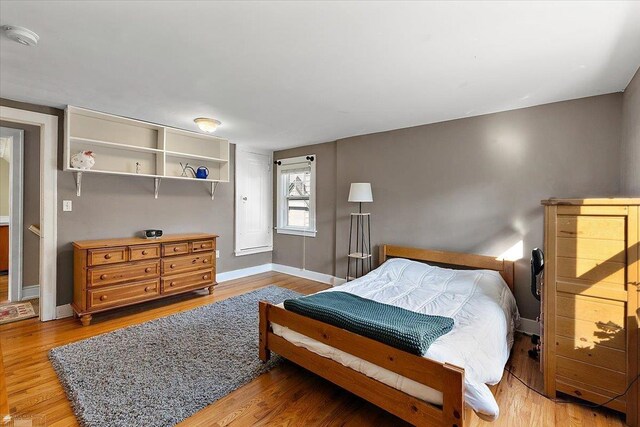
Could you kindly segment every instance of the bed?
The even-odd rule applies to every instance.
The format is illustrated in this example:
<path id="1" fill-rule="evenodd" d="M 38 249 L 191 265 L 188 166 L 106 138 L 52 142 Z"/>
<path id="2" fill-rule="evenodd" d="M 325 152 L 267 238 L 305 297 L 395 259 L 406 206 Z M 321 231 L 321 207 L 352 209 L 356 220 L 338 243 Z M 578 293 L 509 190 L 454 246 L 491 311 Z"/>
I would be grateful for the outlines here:
<path id="1" fill-rule="evenodd" d="M 424 357 L 418 356 L 325 323 L 305 317 L 266 302 L 260 302 L 260 358 L 267 361 L 272 351 L 313 372 L 415 425 L 463 427 L 465 423 L 464 406 L 469 405 L 482 419 L 491 420 L 497 418 L 499 411 L 488 385 L 499 382 L 513 342 L 513 332 L 518 315 L 513 296 L 513 263 L 485 256 L 383 245 L 380 249 L 380 267 L 361 278 L 323 292 L 341 291 L 419 312 L 444 315 L 454 319 L 454 330 L 434 341 Z"/>

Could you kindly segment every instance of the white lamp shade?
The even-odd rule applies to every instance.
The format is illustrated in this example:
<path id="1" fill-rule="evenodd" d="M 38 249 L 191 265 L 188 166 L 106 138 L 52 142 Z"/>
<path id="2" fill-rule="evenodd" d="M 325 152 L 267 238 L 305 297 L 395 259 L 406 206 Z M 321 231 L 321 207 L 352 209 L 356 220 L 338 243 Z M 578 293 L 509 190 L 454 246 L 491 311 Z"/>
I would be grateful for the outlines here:
<path id="1" fill-rule="evenodd" d="M 348 200 L 350 202 L 373 202 L 373 199 L 371 185 L 370 183 L 351 183 L 349 195 Z"/>

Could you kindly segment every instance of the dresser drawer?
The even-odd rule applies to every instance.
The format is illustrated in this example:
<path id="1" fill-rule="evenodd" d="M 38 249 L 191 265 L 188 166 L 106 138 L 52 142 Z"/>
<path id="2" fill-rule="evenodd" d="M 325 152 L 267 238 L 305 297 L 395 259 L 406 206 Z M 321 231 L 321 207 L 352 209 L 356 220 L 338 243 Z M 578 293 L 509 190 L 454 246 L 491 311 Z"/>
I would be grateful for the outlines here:
<path id="1" fill-rule="evenodd" d="M 160 258 L 160 245 L 157 244 L 155 245 L 133 246 L 129 248 L 129 257 L 130 261 Z"/>
<path id="2" fill-rule="evenodd" d="M 556 375 L 566 378 L 571 381 L 575 381 L 588 384 L 598 384 L 598 387 L 615 394 L 620 394 L 624 392 L 627 386 L 625 374 L 620 372 L 598 367 L 593 365 L 581 362 L 574 359 L 570 359 L 562 356 L 556 356 Z"/>
<path id="3" fill-rule="evenodd" d="M 599 388 L 590 384 L 583 383 L 559 376 L 556 380 L 556 384 L 557 390 L 571 396 L 590 401 L 599 403 L 608 401 L 618 394 Z M 623 396 L 614 400 L 605 406 L 624 413 L 626 409 L 626 398 Z"/>
<path id="4" fill-rule="evenodd" d="M 162 245 L 162 256 L 170 256 L 188 254 L 189 252 L 189 242 L 180 242 L 178 243 L 166 243 Z"/>
<path id="5" fill-rule="evenodd" d="M 94 249 L 88 250 L 87 259 L 88 265 L 93 266 L 111 264 L 117 263 L 124 262 L 128 260 L 128 252 L 126 247 L 113 247 L 115 248 L 101 249 Z"/>
<path id="6" fill-rule="evenodd" d="M 162 278 L 162 293 L 164 294 L 182 291 L 189 288 L 197 289 L 213 283 L 213 270 L 202 270 L 194 272 L 171 276 L 166 278 Z"/>
<path id="7" fill-rule="evenodd" d="M 192 252 L 197 253 L 195 252 L 200 252 L 213 251 L 215 248 L 215 244 L 214 240 L 203 240 L 201 241 L 196 241 L 192 242 Z"/>
<path id="8" fill-rule="evenodd" d="M 561 316 L 556 317 L 556 335 L 574 339 L 579 342 L 592 347 L 596 345 L 603 345 L 607 347 L 624 351 L 626 348 L 626 336 L 625 329 L 605 324 L 597 324 L 591 321 L 578 320 Z"/>
<path id="9" fill-rule="evenodd" d="M 148 262 L 142 262 L 131 264 L 126 264 L 115 266 L 109 266 L 92 268 L 88 268 L 87 283 L 89 287 L 94 287 L 115 284 L 130 281 L 134 281 L 154 278 L 160 276 L 160 265 L 159 261 L 152 261 Z"/>
<path id="10" fill-rule="evenodd" d="M 556 354 L 565 357 L 620 372 L 626 372 L 626 362 L 627 356 L 624 350 L 617 349 L 606 346 L 606 340 L 604 345 L 589 343 L 584 339 L 563 337 L 558 335 L 556 338 Z"/>
<path id="11" fill-rule="evenodd" d="M 162 274 L 165 275 L 181 273 L 198 270 L 202 270 L 212 268 L 213 262 L 213 253 L 201 253 L 203 254 L 198 254 L 176 257 L 172 257 L 168 259 L 162 259 Z"/>
<path id="12" fill-rule="evenodd" d="M 159 279 L 139 282 L 130 284 L 113 286 L 96 289 L 88 290 L 88 300 L 90 308 L 94 310 L 114 306 L 119 306 L 141 301 L 150 298 L 157 297 L 160 293 Z"/>
<path id="13" fill-rule="evenodd" d="M 591 322 L 595 325 L 600 325 L 606 330 L 610 329 L 613 332 L 625 328 L 626 310 L 626 305 L 624 302 L 608 300 L 601 298 L 578 295 L 562 292 L 557 292 L 556 306 L 556 315 Z"/>

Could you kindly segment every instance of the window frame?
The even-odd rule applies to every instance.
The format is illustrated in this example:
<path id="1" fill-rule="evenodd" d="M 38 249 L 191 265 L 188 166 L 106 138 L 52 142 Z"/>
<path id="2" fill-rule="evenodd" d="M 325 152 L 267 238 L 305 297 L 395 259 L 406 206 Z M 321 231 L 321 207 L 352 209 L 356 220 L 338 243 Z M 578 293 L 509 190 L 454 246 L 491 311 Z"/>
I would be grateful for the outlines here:
<path id="1" fill-rule="evenodd" d="M 276 231 L 279 234 L 295 235 L 309 237 L 315 237 L 317 233 L 316 226 L 316 166 L 317 156 L 313 154 L 278 160 L 276 171 L 277 205 L 276 208 L 277 224 Z M 287 195 L 288 191 L 286 180 L 283 179 L 283 171 L 296 164 L 309 164 L 310 168 L 310 182 L 309 186 L 310 190 L 309 205 L 309 227 L 296 227 L 287 225 L 288 209 L 288 199 Z M 314 158 L 313 162 L 306 159 L 309 157 Z"/>

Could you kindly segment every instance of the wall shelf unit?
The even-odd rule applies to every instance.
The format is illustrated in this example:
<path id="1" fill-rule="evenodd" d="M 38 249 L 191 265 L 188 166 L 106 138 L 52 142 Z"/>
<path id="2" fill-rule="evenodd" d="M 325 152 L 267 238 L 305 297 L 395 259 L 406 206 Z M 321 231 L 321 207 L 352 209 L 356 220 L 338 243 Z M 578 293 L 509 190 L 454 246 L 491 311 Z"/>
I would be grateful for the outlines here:
<path id="1" fill-rule="evenodd" d="M 229 142 L 225 139 L 90 110 L 69 105 L 65 111 L 64 170 L 75 173 L 77 196 L 81 195 L 82 177 L 84 173 L 144 177 L 154 179 L 154 196 L 158 197 L 160 183 L 162 179 L 177 179 L 187 181 L 205 182 L 211 185 L 212 201 L 219 182 L 229 182 Z M 71 167 L 71 157 L 80 151 L 94 151 L 96 163 L 89 171 Z M 205 179 L 182 176 L 183 170 L 182 164 L 187 163 L 195 169 L 204 165 L 209 171 L 209 176 Z"/>

